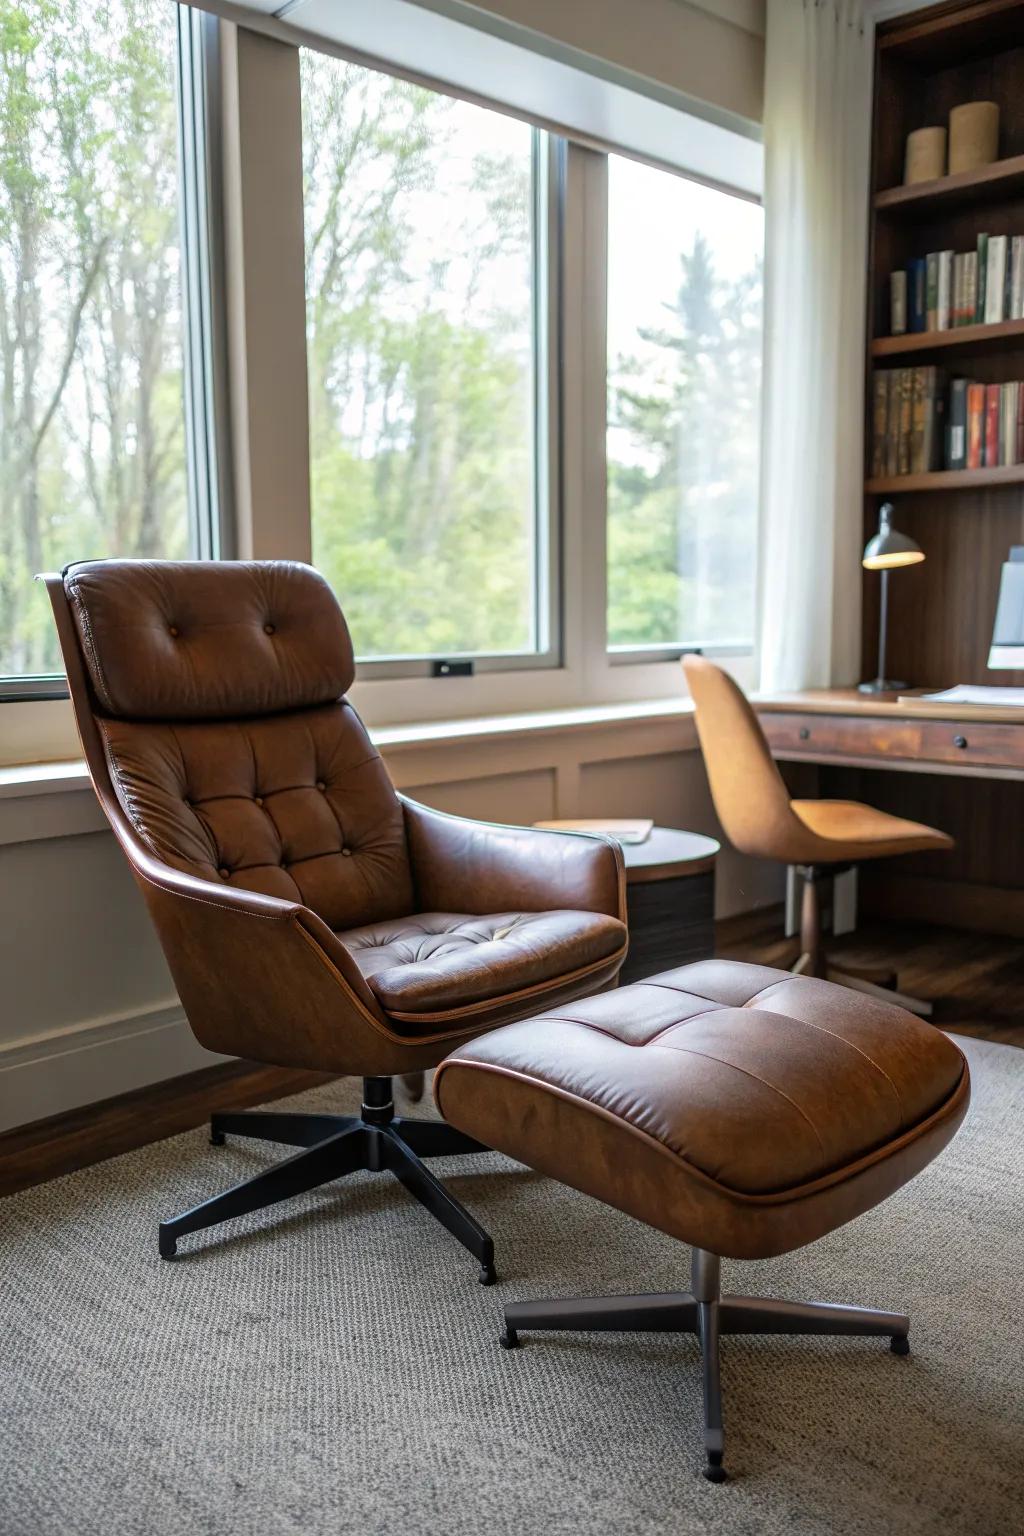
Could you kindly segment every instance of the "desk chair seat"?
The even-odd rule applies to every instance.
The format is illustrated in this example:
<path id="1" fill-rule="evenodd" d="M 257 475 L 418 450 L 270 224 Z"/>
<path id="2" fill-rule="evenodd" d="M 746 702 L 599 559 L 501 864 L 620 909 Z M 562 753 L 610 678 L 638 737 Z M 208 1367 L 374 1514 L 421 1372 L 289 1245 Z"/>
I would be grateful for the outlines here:
<path id="1" fill-rule="evenodd" d="M 947 834 L 923 824 L 895 816 L 858 802 L 823 800 L 791 800 L 791 810 L 807 830 L 813 841 L 808 844 L 805 858 L 793 862 L 818 863 L 851 863 L 866 859 L 937 849 L 949 850 L 954 842 Z"/>
<path id="2" fill-rule="evenodd" d="M 720 668 L 698 655 L 684 658 L 685 675 L 696 707 L 696 723 L 716 811 L 731 842 L 743 853 L 795 866 L 803 882 L 800 948 L 794 967 L 795 972 L 829 979 L 901 1005 L 922 1016 L 930 1016 L 931 1004 L 829 964 L 822 945 L 820 889 L 823 881 L 863 860 L 924 851 L 946 851 L 955 845 L 947 834 L 926 825 L 895 817 L 858 802 L 835 800 L 791 800 L 755 713 L 737 684 Z"/>
<path id="3" fill-rule="evenodd" d="M 159 1226 L 159 1252 L 171 1259 L 181 1237 L 300 1194 L 357 1170 L 389 1172 L 477 1257 L 483 1282 L 494 1280 L 493 1241 L 424 1165 L 422 1158 L 484 1151 L 479 1143 L 443 1124 L 396 1117 L 392 1076 L 419 1075 L 475 1034 L 613 985 L 626 952 L 625 887 L 621 850 L 608 839 L 480 823 L 441 813 L 398 795 L 346 692 L 355 678 L 351 639 L 335 597 L 315 570 L 289 562 L 82 562 L 47 580 L 82 743 L 98 797 L 144 895 L 190 1025 L 202 1046 L 268 1064 L 363 1077 L 361 1114 L 223 1113 L 210 1123 L 214 1145 L 233 1134 L 299 1148 L 292 1157 Z"/>

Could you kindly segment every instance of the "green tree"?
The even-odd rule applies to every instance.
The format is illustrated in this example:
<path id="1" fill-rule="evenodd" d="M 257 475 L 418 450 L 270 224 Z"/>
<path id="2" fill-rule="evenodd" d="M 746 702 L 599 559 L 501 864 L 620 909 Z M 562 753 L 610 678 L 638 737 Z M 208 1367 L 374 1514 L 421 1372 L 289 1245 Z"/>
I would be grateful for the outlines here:
<path id="1" fill-rule="evenodd" d="M 518 147 L 497 152 L 472 144 L 478 109 L 322 56 L 303 54 L 307 295 L 314 559 L 338 591 L 361 655 L 518 649 L 531 643 L 533 565 L 530 136 L 523 125 L 509 124 L 505 137 Z M 447 213 L 443 230 L 425 233 L 439 206 Z"/>
<path id="2" fill-rule="evenodd" d="M 37 570 L 75 558 L 111 554 L 182 554 L 187 547 L 178 254 L 174 12 L 159 0 L 0 0 L 0 674 L 53 670 L 58 663 L 52 628 L 31 577 Z"/>
<path id="3" fill-rule="evenodd" d="M 664 306 L 664 325 L 639 329 L 644 353 L 616 359 L 610 367 L 609 419 L 612 445 L 626 437 L 628 453 L 610 447 L 608 466 L 608 624 L 611 643 L 633 644 L 749 638 L 752 621 L 759 437 L 758 430 L 761 336 L 761 266 L 734 282 L 717 278 L 710 241 L 698 233 L 690 251 L 682 254 L 678 290 Z"/>

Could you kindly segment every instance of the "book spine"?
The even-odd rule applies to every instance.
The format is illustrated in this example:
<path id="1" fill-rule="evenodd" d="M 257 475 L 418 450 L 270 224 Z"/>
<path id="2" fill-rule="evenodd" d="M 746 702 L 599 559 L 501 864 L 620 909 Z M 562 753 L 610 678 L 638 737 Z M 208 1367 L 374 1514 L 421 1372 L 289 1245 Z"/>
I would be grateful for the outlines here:
<path id="1" fill-rule="evenodd" d="M 891 370 L 876 369 L 873 376 L 872 444 L 871 465 L 872 477 L 883 477 L 887 472 L 887 447 L 886 438 L 888 426 L 888 399 Z"/>
<path id="2" fill-rule="evenodd" d="M 908 473 L 923 473 L 927 467 L 925 460 L 925 419 L 927 407 L 925 388 L 927 370 L 921 366 L 911 370 L 911 414 L 910 437 L 908 453 Z"/>
<path id="3" fill-rule="evenodd" d="M 945 374 L 936 366 L 927 366 L 921 370 L 923 375 L 922 390 L 923 413 L 921 459 L 921 468 L 924 473 L 940 469 L 945 420 L 945 400 L 944 396 Z"/>
<path id="4" fill-rule="evenodd" d="M 984 457 L 983 462 L 985 467 L 996 467 L 999 460 L 1000 385 L 994 384 L 985 387 Z"/>
<path id="5" fill-rule="evenodd" d="M 939 282 L 939 252 L 933 252 L 926 255 L 926 298 L 925 302 L 926 312 L 926 331 L 931 332 L 937 331 Z"/>
<path id="6" fill-rule="evenodd" d="M 907 273 L 904 269 L 891 272 L 890 281 L 890 334 L 894 336 L 905 334 L 907 329 Z"/>
<path id="7" fill-rule="evenodd" d="M 902 376 L 905 370 L 895 369 L 890 371 L 888 391 L 888 415 L 885 439 L 886 447 L 886 459 L 884 472 L 889 478 L 899 473 L 899 439 L 902 396 Z"/>
<path id="8" fill-rule="evenodd" d="M 1015 451 L 1015 463 L 1024 463 L 1024 387 L 1019 386 L 1017 400 L 1016 442 Z"/>
<path id="9" fill-rule="evenodd" d="M 968 383 L 966 379 L 959 378 L 952 381 L 950 389 L 948 426 L 946 436 L 946 450 L 945 467 L 950 470 L 959 470 L 967 467 L 967 393 Z"/>
<path id="10" fill-rule="evenodd" d="M 997 324 L 1003 322 L 1005 301 L 1007 236 L 994 236 L 989 238 L 988 247 L 988 266 L 986 284 L 985 324 Z"/>
<path id="11" fill-rule="evenodd" d="M 977 238 L 977 250 L 976 254 L 977 268 L 977 297 L 975 309 L 975 323 L 984 323 L 987 297 L 986 289 L 987 285 L 988 246 L 989 236 L 985 233 L 980 233 Z"/>
<path id="12" fill-rule="evenodd" d="M 955 328 L 964 325 L 964 303 L 966 254 L 958 253 L 954 256 L 953 265 L 953 295 L 951 315 L 951 325 Z"/>
<path id="13" fill-rule="evenodd" d="M 952 271 L 954 252 L 950 251 L 938 252 L 937 276 L 936 329 L 940 331 L 948 330 L 951 326 L 952 288 Z"/>
<path id="14" fill-rule="evenodd" d="M 917 333 L 925 332 L 926 327 L 926 264 L 924 258 L 914 258 L 907 265 L 908 311 L 908 328 L 910 332 Z"/>
<path id="15" fill-rule="evenodd" d="M 978 256 L 977 251 L 967 252 L 965 260 L 964 324 L 970 325 L 975 323 L 978 297 Z"/>
<path id="16" fill-rule="evenodd" d="M 982 467 L 983 459 L 983 431 L 985 404 L 985 386 L 979 383 L 969 382 L 967 392 L 967 469 L 976 469 Z"/>
<path id="17" fill-rule="evenodd" d="M 1019 381 L 1012 381 L 1002 386 L 1004 420 L 1001 443 L 1000 463 L 1009 466 L 1018 463 L 1017 442 L 1020 385 Z"/>
<path id="18" fill-rule="evenodd" d="M 901 388 L 897 453 L 897 474 L 901 475 L 910 473 L 913 420 L 913 395 L 915 368 L 902 369 L 900 384 Z"/>
<path id="19" fill-rule="evenodd" d="M 1010 295 L 1006 318 L 1011 319 L 1021 318 L 1024 310 L 1024 237 L 1014 235 L 1010 243 Z"/>

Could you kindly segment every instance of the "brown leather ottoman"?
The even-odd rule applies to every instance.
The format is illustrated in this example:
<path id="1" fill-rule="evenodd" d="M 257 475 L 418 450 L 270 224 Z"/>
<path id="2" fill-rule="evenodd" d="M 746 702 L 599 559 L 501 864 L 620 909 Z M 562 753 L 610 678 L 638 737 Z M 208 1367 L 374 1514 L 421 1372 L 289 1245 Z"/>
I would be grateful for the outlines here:
<path id="1" fill-rule="evenodd" d="M 453 1052 L 439 1067 L 433 1088 L 444 1119 L 478 1140 L 687 1242 L 693 1248 L 691 1293 L 516 1303 L 505 1308 L 504 1346 L 514 1347 L 521 1329 L 687 1331 L 700 1337 L 703 1358 L 705 1475 L 714 1482 L 724 1478 L 718 1339 L 722 1333 L 815 1333 L 887 1336 L 896 1354 L 907 1354 L 908 1317 L 864 1308 L 722 1296 L 719 1284 L 719 1258 L 762 1259 L 804 1246 L 876 1205 L 918 1173 L 951 1139 L 966 1113 L 970 1090 L 967 1063 L 949 1038 L 902 1009 L 825 981 L 741 963 L 707 960 L 498 1029 Z"/>

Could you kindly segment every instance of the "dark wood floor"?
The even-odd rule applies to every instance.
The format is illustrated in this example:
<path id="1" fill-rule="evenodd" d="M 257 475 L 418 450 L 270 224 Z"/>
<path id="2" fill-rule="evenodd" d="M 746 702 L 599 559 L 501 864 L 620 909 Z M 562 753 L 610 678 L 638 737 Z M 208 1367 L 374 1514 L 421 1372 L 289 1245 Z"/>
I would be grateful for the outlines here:
<path id="1" fill-rule="evenodd" d="M 0 1134 L 0 1197 L 204 1124 L 214 1111 L 246 1108 L 332 1081 L 327 1075 L 237 1061 L 220 1064 L 42 1120 Z"/>
<path id="2" fill-rule="evenodd" d="M 868 922 L 852 934 L 827 941 L 828 954 L 851 968 L 898 972 L 900 989 L 936 1003 L 934 1021 L 944 1028 L 1024 1047 L 1024 945 L 1020 940 L 928 925 L 898 925 Z M 770 965 L 787 966 L 793 942 L 783 937 L 781 911 L 774 908 L 762 916 L 754 914 L 719 925 L 717 951 L 722 956 Z"/>

